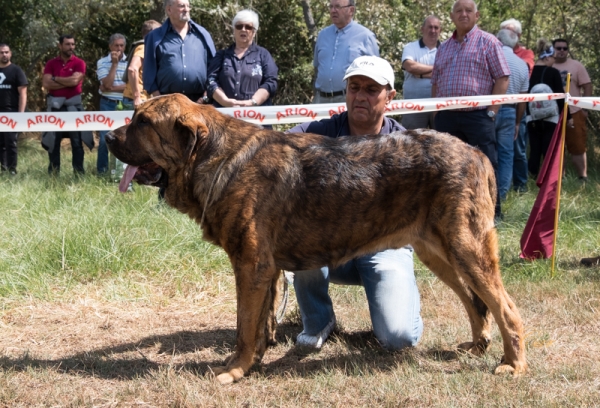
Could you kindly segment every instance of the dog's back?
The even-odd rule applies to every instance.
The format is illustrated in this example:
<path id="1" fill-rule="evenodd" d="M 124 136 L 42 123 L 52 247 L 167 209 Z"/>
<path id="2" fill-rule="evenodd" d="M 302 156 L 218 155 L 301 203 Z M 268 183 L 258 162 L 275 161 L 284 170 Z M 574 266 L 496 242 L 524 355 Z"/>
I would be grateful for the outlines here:
<path id="1" fill-rule="evenodd" d="M 359 255 L 410 243 L 423 263 L 456 293 L 465 307 L 471 326 L 472 340 L 458 346 L 479 355 L 488 348 L 491 340 L 492 313 L 502 335 L 505 354 L 495 372 L 519 375 L 527 370 L 522 322 L 519 313 L 502 284 L 493 218 L 496 190 L 492 166 L 482 153 L 453 137 L 428 130 L 409 131 L 383 136 L 368 136 L 333 139 L 309 134 L 288 135 L 259 128 L 221 114 L 212 108 L 194 104 L 181 95 L 171 95 L 149 101 L 136 111 L 129 129 L 122 128 L 106 136 L 112 152 L 129 164 L 140 166 L 154 174 L 167 174 L 157 180 L 166 186 L 165 201 L 200 222 L 206 238 L 223 247 L 231 260 L 236 278 L 238 325 L 235 352 L 223 367 L 212 369 L 223 384 L 238 380 L 263 356 L 269 338 L 273 339 L 275 290 L 281 269 L 299 270 L 340 263 Z"/>
<path id="2" fill-rule="evenodd" d="M 244 208 L 249 217 L 264 223 L 260 228 L 267 228 L 276 238 L 275 256 L 278 266 L 284 269 L 296 270 L 343 262 L 361 253 L 400 247 L 428 237 L 433 229 L 446 232 L 460 230 L 465 223 L 476 229 L 488 229 L 493 227 L 495 184 L 493 169 L 487 158 L 478 150 L 449 135 L 427 130 L 395 132 L 389 135 L 331 138 L 308 134 L 284 134 L 277 132 L 266 132 L 258 136 L 245 163 L 239 166 L 224 193 L 234 192 L 239 200 L 224 199 L 229 205 L 225 212 L 237 218 Z M 240 190 L 246 191 L 240 202 Z M 231 202 L 238 202 L 239 206 L 231 207 Z"/>

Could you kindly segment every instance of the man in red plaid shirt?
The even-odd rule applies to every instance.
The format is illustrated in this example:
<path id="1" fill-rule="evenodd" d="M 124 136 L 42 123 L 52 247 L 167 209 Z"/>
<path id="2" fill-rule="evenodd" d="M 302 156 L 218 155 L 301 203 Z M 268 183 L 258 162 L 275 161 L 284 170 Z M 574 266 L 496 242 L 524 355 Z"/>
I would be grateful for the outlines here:
<path id="1" fill-rule="evenodd" d="M 480 15 L 473 0 L 458 0 L 454 3 L 450 16 L 456 28 L 451 38 L 441 44 L 437 52 L 431 80 L 432 86 L 432 98 L 500 94 L 505 94 L 509 83 L 510 70 L 502 50 L 502 44 L 495 36 L 479 29 L 476 24 Z M 435 119 L 435 130 L 450 133 L 468 144 L 478 147 L 491 161 L 495 169 L 497 169 L 497 157 L 494 119 L 501 105 L 487 107 L 479 106 L 454 110 L 445 110 L 437 113 Z M 500 201 L 497 196 L 496 213 L 496 221 L 501 220 Z"/>

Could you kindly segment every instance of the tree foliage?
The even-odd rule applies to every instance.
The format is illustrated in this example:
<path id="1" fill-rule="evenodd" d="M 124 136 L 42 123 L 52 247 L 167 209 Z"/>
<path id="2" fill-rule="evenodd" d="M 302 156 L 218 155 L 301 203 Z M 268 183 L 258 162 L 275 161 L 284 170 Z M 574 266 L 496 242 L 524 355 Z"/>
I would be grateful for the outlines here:
<path id="1" fill-rule="evenodd" d="M 44 100 L 41 88 L 41 75 L 45 62 L 57 53 L 56 44 L 59 34 L 72 33 L 77 39 L 76 54 L 87 62 L 88 71 L 84 85 L 86 101 L 92 109 L 97 105 L 97 82 L 95 74 L 96 61 L 108 52 L 107 38 L 116 31 L 124 34 L 129 42 L 139 39 L 139 32 L 142 22 L 150 18 L 163 21 L 163 0 L 14 0 L 4 4 L 0 20 L 0 41 L 10 44 L 13 51 L 13 61 L 23 67 L 30 81 L 30 110 L 43 110 Z M 313 43 L 319 30 L 330 24 L 327 5 L 329 0 L 192 0 L 192 18 L 209 30 L 218 49 L 226 47 L 233 41 L 231 21 L 236 12 L 244 8 L 254 9 L 260 15 L 260 28 L 257 38 L 259 44 L 271 52 L 280 70 L 279 89 L 275 104 L 308 103 L 311 97 Z M 571 54 L 586 66 L 594 82 L 600 77 L 600 4 L 597 0 L 481 0 L 478 5 L 481 14 L 480 25 L 486 31 L 497 33 L 500 21 L 514 17 L 523 23 L 522 43 L 533 49 L 538 38 L 567 38 L 571 43 Z M 442 39 L 448 38 L 454 28 L 448 15 L 454 0 L 358 0 L 356 20 L 373 31 L 378 39 L 382 56 L 391 61 L 397 73 L 396 89 L 402 90 L 401 54 L 404 45 L 418 38 L 420 25 L 426 16 L 434 14 L 441 18 L 443 26 Z"/>

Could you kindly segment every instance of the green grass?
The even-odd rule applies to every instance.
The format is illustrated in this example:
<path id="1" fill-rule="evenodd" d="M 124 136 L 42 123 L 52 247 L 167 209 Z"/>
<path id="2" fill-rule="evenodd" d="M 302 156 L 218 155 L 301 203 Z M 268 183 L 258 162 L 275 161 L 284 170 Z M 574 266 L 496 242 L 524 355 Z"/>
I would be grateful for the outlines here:
<path id="1" fill-rule="evenodd" d="M 235 329 L 235 287 L 228 258 L 222 250 L 203 241 L 201 229 L 185 215 L 158 203 L 156 189 L 136 185 L 134 193 L 120 194 L 116 183 L 95 176 L 95 154 L 86 152 L 86 175 L 80 178 L 71 173 L 69 150 L 63 150 L 62 174 L 53 178 L 46 173 L 47 155 L 34 140 L 21 142 L 17 177 L 0 174 L 0 379 L 0 406 L 419 406 L 599 406 L 600 396 L 600 341 L 600 269 L 580 267 L 579 258 L 600 255 L 600 184 L 595 161 L 591 161 L 589 182 L 582 186 L 569 170 L 562 193 L 555 277 L 550 276 L 550 260 L 526 261 L 519 258 L 519 241 L 538 188 L 530 181 L 528 194 L 510 194 L 502 207 L 506 217 L 498 229 L 503 279 L 524 318 L 530 373 L 518 380 L 491 375 L 502 353 L 500 335 L 495 327 L 491 352 L 480 358 L 456 353 L 454 347 L 471 335 L 465 313 L 456 296 L 416 260 L 416 267 L 425 325 L 425 335 L 416 349 L 394 354 L 381 349 L 371 332 L 368 311 L 362 288 L 332 285 L 330 289 L 339 323 L 337 332 L 319 354 L 304 354 L 293 346 L 295 335 L 301 330 L 293 295 L 291 308 L 278 332 L 278 345 L 267 351 L 262 365 L 254 369 L 242 382 L 222 388 L 211 379 L 209 366 L 220 365 L 233 348 Z"/>
<path id="2" fill-rule="evenodd" d="M 17 297 L 25 294 L 50 300 L 57 286 L 67 290 L 75 283 L 83 283 L 100 279 L 126 279 L 140 276 L 169 282 L 183 290 L 182 282 L 198 281 L 203 284 L 206 273 L 227 272 L 229 268 L 228 260 L 221 250 L 202 241 L 202 232 L 194 222 L 187 217 L 157 202 L 155 188 L 136 186 L 134 193 L 120 194 L 115 183 L 95 175 L 95 154 L 86 154 L 86 176 L 78 177 L 71 172 L 69 150 L 63 151 L 63 173 L 53 178 L 46 173 L 47 155 L 34 140 L 21 142 L 19 172 L 15 178 L 2 174 L 0 186 L 3 216 L 0 220 L 0 296 Z M 600 187 L 596 181 L 596 173 L 592 167 L 589 182 L 583 186 L 570 173 L 563 184 L 557 251 L 557 280 L 566 274 L 580 271 L 578 260 L 582 257 L 600 253 Z M 505 218 L 499 229 L 502 269 L 505 281 L 541 281 L 549 279 L 550 260 L 530 262 L 519 259 L 519 241 L 538 188 L 530 181 L 528 193 L 518 194 L 511 192 L 503 206 Z"/>
<path id="3" fill-rule="evenodd" d="M 46 173 L 47 155 L 29 140 L 20 151 L 19 173 L 15 178 L 3 174 L 0 189 L 3 199 L 2 208 L 0 248 L 0 297 L 18 297 L 26 294 L 43 299 L 50 299 L 62 292 L 67 292 L 75 285 L 97 280 L 119 280 L 125 283 L 142 275 L 150 279 L 158 279 L 182 291 L 189 280 L 203 285 L 207 273 L 227 270 L 229 266 L 226 256 L 218 249 L 202 241 L 202 232 L 189 218 L 157 202 L 156 189 L 137 186 L 134 193 L 122 194 L 118 192 L 117 184 L 94 175 L 95 155 L 86 155 L 86 176 L 77 176 L 72 173 L 68 151 L 63 151 L 62 173 L 52 178 Z"/>

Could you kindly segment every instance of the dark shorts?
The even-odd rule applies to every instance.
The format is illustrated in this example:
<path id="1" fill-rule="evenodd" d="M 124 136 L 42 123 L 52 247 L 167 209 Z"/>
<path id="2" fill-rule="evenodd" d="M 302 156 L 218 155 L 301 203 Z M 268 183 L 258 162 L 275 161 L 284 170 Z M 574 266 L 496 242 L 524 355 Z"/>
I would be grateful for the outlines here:
<path id="1" fill-rule="evenodd" d="M 566 132 L 565 138 L 567 151 L 572 155 L 581 155 L 585 153 L 587 145 L 587 126 L 586 122 L 587 118 L 581 109 L 571 115 L 575 126 L 571 128 L 567 125 Z"/>

